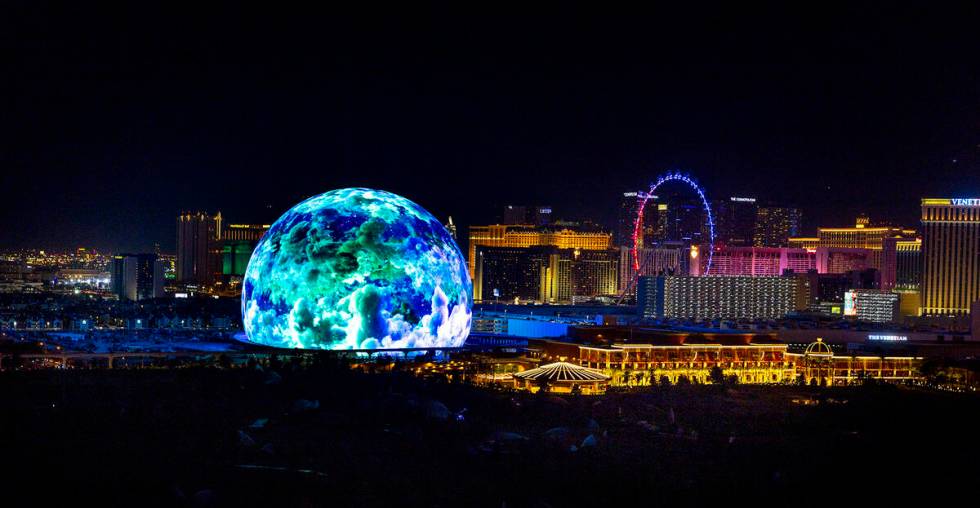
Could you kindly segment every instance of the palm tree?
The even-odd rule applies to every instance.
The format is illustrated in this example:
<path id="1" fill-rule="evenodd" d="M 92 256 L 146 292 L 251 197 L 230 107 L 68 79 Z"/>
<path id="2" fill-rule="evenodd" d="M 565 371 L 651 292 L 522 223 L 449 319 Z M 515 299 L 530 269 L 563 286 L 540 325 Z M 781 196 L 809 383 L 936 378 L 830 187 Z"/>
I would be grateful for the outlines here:
<path id="1" fill-rule="evenodd" d="M 725 382 L 725 376 L 723 370 L 718 366 L 713 366 L 709 371 L 709 377 L 710 381 L 714 384 L 721 384 Z"/>

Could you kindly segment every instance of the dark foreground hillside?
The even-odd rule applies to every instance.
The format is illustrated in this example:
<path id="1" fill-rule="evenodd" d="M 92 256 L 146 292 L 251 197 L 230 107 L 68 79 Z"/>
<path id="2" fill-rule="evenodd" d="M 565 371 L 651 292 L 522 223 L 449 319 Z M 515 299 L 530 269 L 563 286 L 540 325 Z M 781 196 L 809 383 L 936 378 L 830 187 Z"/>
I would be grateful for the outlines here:
<path id="1" fill-rule="evenodd" d="M 979 456 L 977 397 L 891 387 L 836 388 L 683 386 L 593 397 L 562 397 L 489 391 L 469 386 L 426 381 L 398 373 L 362 374 L 326 365 L 308 369 L 214 369 L 7 372 L 0 375 L 4 499 L 30 499 L 32 505 L 74 505 L 93 500 L 104 506 L 438 506 L 515 507 L 699 505 L 722 503 L 779 506 L 906 502 L 925 496 L 934 504 L 973 489 Z"/>

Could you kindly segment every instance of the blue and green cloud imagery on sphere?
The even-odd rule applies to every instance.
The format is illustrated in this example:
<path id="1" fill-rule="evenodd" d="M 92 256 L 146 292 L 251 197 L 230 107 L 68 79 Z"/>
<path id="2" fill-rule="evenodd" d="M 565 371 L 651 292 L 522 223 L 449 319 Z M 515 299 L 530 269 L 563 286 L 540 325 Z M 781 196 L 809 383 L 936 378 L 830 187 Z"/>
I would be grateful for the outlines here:
<path id="1" fill-rule="evenodd" d="M 462 254 L 446 228 L 426 210 L 405 198 L 389 192 L 359 188 L 350 188 L 331 191 L 305 200 L 282 215 L 259 242 L 249 262 L 243 282 L 242 305 L 244 327 L 250 342 L 276 347 L 314 349 L 352 349 L 461 347 L 470 331 L 472 286 Z"/>

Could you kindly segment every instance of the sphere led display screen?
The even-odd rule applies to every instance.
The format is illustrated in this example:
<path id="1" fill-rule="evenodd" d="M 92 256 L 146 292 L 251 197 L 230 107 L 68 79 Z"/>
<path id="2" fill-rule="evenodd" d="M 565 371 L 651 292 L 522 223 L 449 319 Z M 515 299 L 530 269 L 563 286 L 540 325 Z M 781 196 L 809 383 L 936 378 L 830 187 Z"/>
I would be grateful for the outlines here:
<path id="1" fill-rule="evenodd" d="M 291 208 L 275 222 L 259 242 L 249 262 L 243 281 L 242 308 L 245 331 L 250 342 L 276 347 L 314 349 L 357 349 L 461 347 L 470 331 L 472 286 L 463 255 L 445 227 L 422 207 L 405 198 L 389 192 L 359 188 L 347 188 L 328 192 L 308 199 Z"/>

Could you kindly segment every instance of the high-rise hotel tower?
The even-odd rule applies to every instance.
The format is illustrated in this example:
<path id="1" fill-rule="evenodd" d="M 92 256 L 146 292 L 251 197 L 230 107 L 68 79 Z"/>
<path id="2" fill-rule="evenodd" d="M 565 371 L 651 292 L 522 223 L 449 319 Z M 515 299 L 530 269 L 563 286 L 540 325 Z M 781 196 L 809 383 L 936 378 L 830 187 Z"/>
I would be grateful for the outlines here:
<path id="1" fill-rule="evenodd" d="M 222 237 L 222 218 L 220 212 L 213 216 L 203 212 L 192 213 L 184 212 L 177 217 L 177 245 L 176 268 L 178 282 L 188 282 L 207 285 L 213 284 L 217 277 L 221 272 L 221 254 L 220 241 Z"/>
<path id="2" fill-rule="evenodd" d="M 971 304 L 980 299 L 980 199 L 948 198 L 938 199 L 928 198 L 921 201 L 923 238 L 921 252 L 923 267 L 921 282 L 921 314 L 934 316 L 970 314 Z"/>

